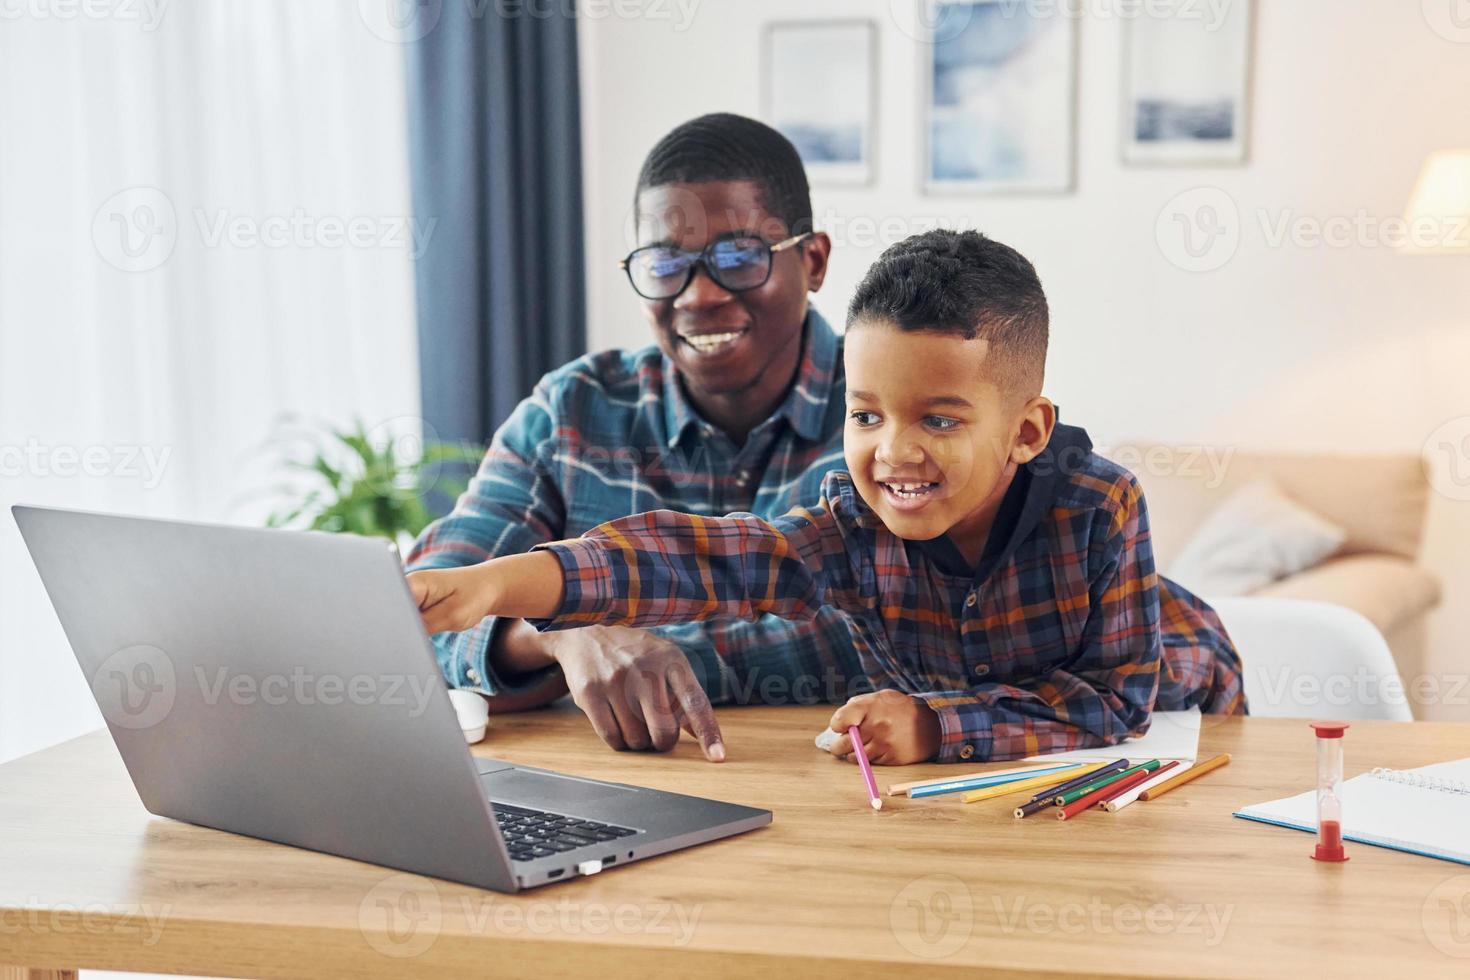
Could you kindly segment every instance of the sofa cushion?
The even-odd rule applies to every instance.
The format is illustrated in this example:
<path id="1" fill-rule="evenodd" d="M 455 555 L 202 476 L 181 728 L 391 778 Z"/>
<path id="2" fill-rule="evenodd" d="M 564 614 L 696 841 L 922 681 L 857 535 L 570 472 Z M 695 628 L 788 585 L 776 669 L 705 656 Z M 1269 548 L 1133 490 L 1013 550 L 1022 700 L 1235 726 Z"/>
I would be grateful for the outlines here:
<path id="1" fill-rule="evenodd" d="M 1251 482 L 1227 498 L 1202 523 L 1176 559 L 1165 570 L 1166 575 L 1197 594 L 1216 596 L 1246 596 L 1269 584 L 1316 566 L 1343 545 L 1347 531 L 1288 498 L 1272 481 L 1264 478 Z"/>
<path id="2" fill-rule="evenodd" d="M 1121 443 L 1098 447 L 1098 452 L 1134 472 L 1145 492 L 1158 567 L 1167 569 L 1207 515 L 1231 494 L 1258 478 L 1270 478 L 1292 499 L 1347 531 L 1341 554 L 1385 553 L 1416 558 L 1430 493 L 1421 458 L 1414 456 L 1247 453 L 1231 447 L 1181 447 L 1147 443 Z"/>
<path id="3" fill-rule="evenodd" d="M 1437 577 L 1406 559 L 1389 555 L 1354 555 L 1330 560 L 1316 567 L 1258 590 L 1252 595 L 1329 601 L 1354 609 L 1364 615 L 1383 633 L 1387 634 L 1396 627 L 1428 611 L 1438 604 L 1442 592 Z"/>

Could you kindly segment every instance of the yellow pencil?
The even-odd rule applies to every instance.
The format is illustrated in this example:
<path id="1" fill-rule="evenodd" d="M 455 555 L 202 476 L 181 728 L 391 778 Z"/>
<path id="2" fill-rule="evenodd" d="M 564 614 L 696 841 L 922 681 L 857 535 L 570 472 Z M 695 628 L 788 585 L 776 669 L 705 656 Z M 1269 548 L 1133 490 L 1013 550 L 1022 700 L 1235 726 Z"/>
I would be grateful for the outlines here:
<path id="1" fill-rule="evenodd" d="M 1231 758 L 1229 754 L 1223 754 L 1195 766 L 1187 771 L 1148 789 L 1139 795 L 1139 799 L 1146 801 L 1152 800 L 1215 769 L 1227 765 Z"/>
<path id="2" fill-rule="evenodd" d="M 907 794 L 911 789 L 974 778 L 1017 774 L 1045 770 L 1057 773 L 1060 763 L 1048 763 L 984 772 L 969 773 L 961 776 L 951 776 L 889 785 L 886 789 L 887 796 L 895 796 Z M 1075 772 L 1081 772 L 1080 768 Z"/>
<path id="3" fill-rule="evenodd" d="M 1058 784 L 1059 776 L 1065 779 L 1072 779 L 1111 764 L 1107 762 L 1094 762 L 1080 768 L 1061 773 L 1050 773 L 1046 775 L 967 792 L 961 797 L 964 803 L 978 802 L 1017 792 L 1041 788 Z"/>

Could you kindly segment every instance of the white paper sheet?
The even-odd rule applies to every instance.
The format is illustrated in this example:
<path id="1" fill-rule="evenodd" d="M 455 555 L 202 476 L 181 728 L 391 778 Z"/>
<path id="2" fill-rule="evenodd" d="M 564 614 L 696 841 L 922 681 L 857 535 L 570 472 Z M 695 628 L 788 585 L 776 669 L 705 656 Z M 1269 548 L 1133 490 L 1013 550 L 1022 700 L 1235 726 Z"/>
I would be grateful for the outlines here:
<path id="1" fill-rule="evenodd" d="M 1148 732 L 1142 738 L 1128 739 L 1118 745 L 1027 757 L 1026 761 L 1109 761 L 1119 758 L 1141 761 L 1153 759 L 1194 761 L 1197 757 L 1201 715 L 1198 709 L 1188 711 L 1168 712 L 1154 712 Z"/>

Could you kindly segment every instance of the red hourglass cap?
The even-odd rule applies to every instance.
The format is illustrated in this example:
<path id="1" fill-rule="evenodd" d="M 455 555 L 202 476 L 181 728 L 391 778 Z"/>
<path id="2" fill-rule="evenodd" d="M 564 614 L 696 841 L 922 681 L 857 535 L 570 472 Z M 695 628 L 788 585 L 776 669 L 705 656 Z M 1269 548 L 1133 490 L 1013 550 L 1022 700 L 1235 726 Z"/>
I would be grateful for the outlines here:
<path id="1" fill-rule="evenodd" d="M 1319 738 L 1342 738 L 1345 730 L 1350 724 L 1343 722 L 1332 722 L 1325 721 L 1309 723 Z"/>

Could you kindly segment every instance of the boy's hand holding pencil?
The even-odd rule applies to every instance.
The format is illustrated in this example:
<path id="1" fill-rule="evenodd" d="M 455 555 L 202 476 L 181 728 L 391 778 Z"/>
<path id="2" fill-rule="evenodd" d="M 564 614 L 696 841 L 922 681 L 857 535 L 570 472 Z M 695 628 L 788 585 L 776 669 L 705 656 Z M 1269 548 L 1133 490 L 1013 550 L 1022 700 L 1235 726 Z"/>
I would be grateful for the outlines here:
<path id="1" fill-rule="evenodd" d="M 875 765 L 902 765 L 930 761 L 938 754 L 941 738 L 938 716 L 921 700 L 895 690 L 883 690 L 853 697 L 832 715 L 827 727 L 841 734 L 832 745 L 831 754 L 854 763 L 858 762 L 848 729 L 855 726 L 859 728 L 868 760 Z"/>

